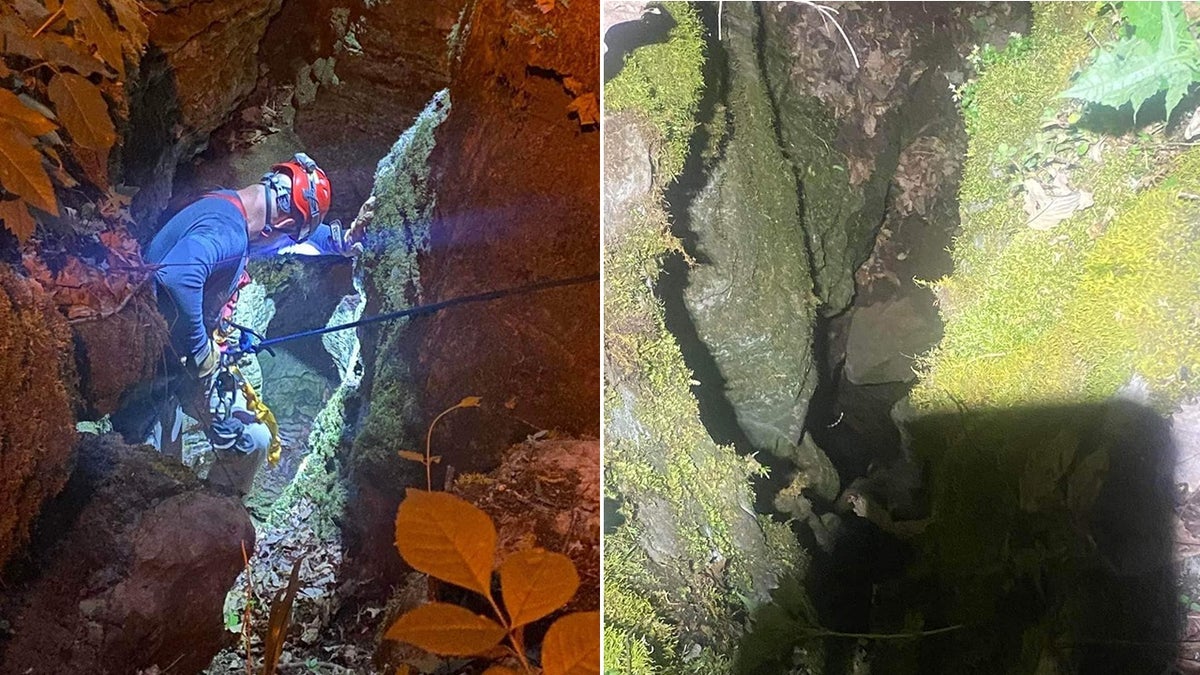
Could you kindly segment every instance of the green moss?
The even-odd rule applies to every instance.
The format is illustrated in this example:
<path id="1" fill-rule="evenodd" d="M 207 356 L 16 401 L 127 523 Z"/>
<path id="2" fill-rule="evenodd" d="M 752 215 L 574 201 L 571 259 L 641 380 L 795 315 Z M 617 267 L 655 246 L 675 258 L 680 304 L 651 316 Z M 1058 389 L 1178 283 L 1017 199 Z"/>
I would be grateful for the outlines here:
<path id="1" fill-rule="evenodd" d="M 1036 5 L 1035 23 L 1027 51 L 989 66 L 976 86 L 977 118 L 969 123 L 972 150 L 964 171 L 962 231 L 954 243 L 955 274 L 934 284 L 946 325 L 944 340 L 921 361 L 922 377 L 912 396 L 920 410 L 988 407 L 1101 400 L 1112 395 L 1136 373 L 1149 381 L 1157 402 L 1165 408 L 1198 389 L 1188 375 L 1200 361 L 1200 340 L 1193 308 L 1199 289 L 1193 273 L 1200 253 L 1187 226 L 1200 210 L 1195 201 L 1178 197 L 1200 191 L 1199 159 L 1193 150 L 1168 160 L 1146 140 L 1110 142 L 1098 161 L 1083 156 L 1071 174 L 1071 185 L 1093 192 L 1096 203 L 1046 232 L 1026 228 L 1021 193 L 1012 186 L 1022 178 L 995 155 L 996 147 L 1027 148 L 1038 143 L 1044 107 L 1062 115 L 1071 110 L 1069 101 L 1053 97 L 1066 87 L 1067 77 L 1083 63 L 1092 45 L 1086 34 L 1092 6 Z M 1144 177 L 1157 174 L 1164 177 L 1147 189 Z"/>
<path id="2" fill-rule="evenodd" d="M 971 96 L 971 108 L 979 112 L 966 116 L 969 139 L 968 161 L 965 167 L 961 193 L 962 203 L 969 204 L 1003 198 L 1005 182 L 994 179 L 989 172 L 990 160 L 1002 144 L 1016 145 L 1037 130 L 1039 120 L 1047 108 L 1058 107 L 1063 103 L 1057 96 L 1066 89 L 1069 78 L 1094 46 L 1085 29 L 1095 15 L 1097 4 L 1080 2 L 1046 3 L 1035 4 L 1035 21 L 1028 40 L 1019 40 L 1011 53 L 988 64 Z"/>
<path id="3" fill-rule="evenodd" d="M 656 672 L 649 648 L 642 639 L 630 633 L 606 624 L 603 633 L 606 673 L 638 673 L 650 675 Z"/>
<path id="4" fill-rule="evenodd" d="M 688 153 L 690 140 L 696 125 L 699 97 L 704 85 L 702 69 L 703 64 L 704 28 L 694 7 L 684 2 L 664 2 L 663 6 L 677 22 L 666 42 L 641 47 L 628 56 L 624 67 L 618 75 L 605 85 L 605 104 L 608 111 L 637 110 L 645 113 L 661 134 L 665 146 L 659 153 L 658 170 L 664 184 L 675 178 L 682 170 Z"/>
<path id="5" fill-rule="evenodd" d="M 747 505 L 754 503 L 749 479 L 763 470 L 753 459 L 739 457 L 732 448 L 715 445 L 703 427 L 689 384 L 691 377 L 676 342 L 665 327 L 662 307 L 646 282 L 656 277 L 661 257 L 679 245 L 665 231 L 665 215 L 657 205 L 646 204 L 639 215 L 640 221 L 622 237 L 605 242 L 605 285 L 606 348 L 610 361 L 609 377 L 622 382 L 620 388 L 606 386 L 606 493 L 634 502 L 654 505 L 659 511 L 645 517 L 640 531 L 630 523 L 606 537 L 606 623 L 618 628 L 626 638 L 654 646 L 654 661 L 666 672 L 727 672 L 731 665 L 723 659 L 740 632 L 744 613 L 759 601 L 762 574 L 804 569 L 806 559 L 785 526 L 765 520 L 748 522 Z M 683 668 L 679 641 L 668 637 L 678 631 L 705 635 L 711 646 Z M 643 550 L 661 545 L 667 564 L 654 564 Z M 722 571 L 715 575 L 704 572 L 719 559 Z M 628 522 L 637 524 L 639 513 L 627 512 Z M 746 539 L 747 525 L 755 538 Z"/>
<path id="6" fill-rule="evenodd" d="M 368 311 L 378 313 L 407 309 L 420 294 L 419 255 L 428 248 L 430 223 L 436 202 L 435 177 L 430 175 L 429 158 L 436 143 L 435 131 L 450 111 L 449 90 L 443 90 L 435 95 L 410 128 L 405 131 L 378 165 L 373 192 L 376 201 L 372 225 L 361 260 Z M 413 419 L 419 401 L 406 358 L 398 358 L 410 338 L 408 320 L 399 320 L 378 328 L 374 334 L 374 360 L 363 365 L 373 370 L 369 410 L 355 443 L 352 468 L 364 470 L 363 474 L 384 482 L 398 480 L 407 468 L 396 457 L 397 450 L 414 447 L 407 426 Z"/>
<path id="7" fill-rule="evenodd" d="M 674 649 L 679 637 L 675 627 L 663 620 L 655 609 L 655 604 L 667 600 L 661 594 L 649 595 L 631 590 L 637 588 L 647 588 L 653 581 L 648 571 L 650 567 L 643 551 L 639 548 L 632 528 L 623 528 L 605 537 L 604 586 L 603 592 L 607 619 L 606 624 L 628 636 L 650 652 L 659 653 L 668 652 Z"/>
<path id="8" fill-rule="evenodd" d="M 308 522 L 320 540 L 325 541 L 340 534 L 338 522 L 342 520 L 347 496 L 344 485 L 339 477 L 341 472 L 338 456 L 345 428 L 345 402 L 351 390 L 347 384 L 337 388 L 319 414 L 314 418 L 308 440 L 309 452 L 302 462 L 295 477 L 269 506 L 263 505 L 267 511 L 266 522 L 270 528 L 286 528 L 295 514 L 295 506 L 302 501 L 310 502 L 314 507 Z"/>
<path id="9" fill-rule="evenodd" d="M 727 40 L 733 60 L 742 62 L 741 70 L 753 69 L 760 51 L 764 75 L 771 94 L 764 110 L 775 109 L 774 119 L 766 120 L 770 141 L 765 138 L 754 143 L 758 148 L 769 142 L 779 145 L 791 166 L 780 170 L 780 178 L 786 177 L 787 186 L 778 186 L 769 191 L 788 201 L 795 202 L 802 192 L 803 229 L 811 259 L 804 273 L 811 273 L 813 290 L 827 315 L 837 314 L 849 305 L 855 294 L 854 271 L 870 254 L 883 211 L 891 174 L 885 167 L 895 164 L 899 149 L 888 146 L 873 160 L 878 170 L 872 171 L 861 185 L 851 185 L 847 157 L 836 148 L 839 123 L 833 110 L 793 82 L 794 38 L 785 22 L 765 19 L 761 35 L 761 51 L 752 42 L 742 46 L 732 30 Z M 731 6 L 727 10 L 733 18 L 739 9 Z M 776 125 L 779 141 L 775 141 Z"/>
<path id="10" fill-rule="evenodd" d="M 468 6 L 464 5 L 459 14 L 458 18 L 451 28 L 446 40 L 447 44 L 447 57 L 449 61 L 454 62 L 461 60 L 462 48 L 465 43 L 470 30 L 469 20 L 467 17 Z"/>

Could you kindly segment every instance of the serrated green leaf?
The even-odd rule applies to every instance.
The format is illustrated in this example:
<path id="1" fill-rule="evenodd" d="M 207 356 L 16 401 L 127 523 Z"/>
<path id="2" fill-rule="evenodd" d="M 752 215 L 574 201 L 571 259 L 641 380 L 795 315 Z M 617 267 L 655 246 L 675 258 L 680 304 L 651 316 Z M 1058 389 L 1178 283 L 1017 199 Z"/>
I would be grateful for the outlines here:
<path id="1" fill-rule="evenodd" d="M 1170 3 L 1143 1 L 1125 1 L 1120 8 L 1120 14 L 1133 29 L 1136 37 L 1150 44 L 1156 44 L 1161 36 L 1163 28 L 1163 14 L 1160 5 L 1165 5 Z"/>
<path id="2" fill-rule="evenodd" d="M 1167 85 L 1166 105 L 1167 117 L 1169 118 L 1172 112 L 1178 105 L 1187 93 L 1190 86 L 1196 78 L 1196 74 L 1192 68 L 1183 68 L 1174 71 L 1166 76 Z"/>
<path id="3" fill-rule="evenodd" d="M 1185 96 L 1191 84 L 1200 78 L 1200 49 L 1189 31 L 1180 2 L 1124 2 L 1121 13 L 1134 30 L 1134 36 L 1118 41 L 1111 49 L 1102 51 L 1092 64 L 1062 96 L 1077 98 L 1093 103 L 1117 107 L 1131 104 L 1136 117 L 1145 101 L 1166 90 L 1166 109 L 1168 117 Z"/>

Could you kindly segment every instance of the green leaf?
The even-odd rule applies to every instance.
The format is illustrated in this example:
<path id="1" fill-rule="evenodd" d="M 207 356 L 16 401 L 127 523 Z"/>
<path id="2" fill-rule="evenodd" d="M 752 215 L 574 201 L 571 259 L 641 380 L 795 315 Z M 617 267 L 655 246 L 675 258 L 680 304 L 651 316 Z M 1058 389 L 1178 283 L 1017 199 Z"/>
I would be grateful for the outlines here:
<path id="1" fill-rule="evenodd" d="M 1126 2 L 1122 7 L 1123 16 L 1134 29 L 1134 35 L 1117 42 L 1113 48 L 1101 52 L 1090 67 L 1081 74 L 1073 86 L 1061 95 L 1114 107 L 1130 104 L 1136 116 L 1145 101 L 1166 90 L 1166 111 L 1168 116 L 1180 103 L 1192 83 L 1200 79 L 1200 49 L 1189 31 L 1180 2 Z"/>
<path id="2" fill-rule="evenodd" d="M 1172 3 L 1163 3 L 1155 1 L 1127 1 L 1121 4 L 1120 14 L 1133 29 L 1136 37 L 1150 44 L 1156 43 L 1162 34 L 1163 26 L 1163 13 L 1160 9 L 1160 5 L 1164 6 Z"/>

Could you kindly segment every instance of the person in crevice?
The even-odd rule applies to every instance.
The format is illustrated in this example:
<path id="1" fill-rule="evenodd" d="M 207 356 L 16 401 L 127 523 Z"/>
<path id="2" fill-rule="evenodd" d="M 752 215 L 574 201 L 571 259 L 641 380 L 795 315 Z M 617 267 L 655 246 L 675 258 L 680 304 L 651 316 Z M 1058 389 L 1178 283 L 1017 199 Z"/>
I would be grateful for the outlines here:
<path id="1" fill-rule="evenodd" d="M 272 167 L 259 183 L 236 190 L 220 190 L 205 195 L 170 218 L 145 249 L 145 260 L 157 268 L 153 277 L 158 308 L 169 328 L 165 377 L 134 395 L 113 417 L 113 426 L 131 443 L 147 443 L 182 461 L 182 411 L 199 422 L 217 457 L 209 473 L 209 481 L 246 495 L 273 439 L 272 431 L 259 418 L 240 389 L 224 390 L 216 384 L 221 373 L 223 340 L 239 289 L 250 282 L 245 268 L 249 258 L 280 253 L 315 255 L 354 255 L 361 251 L 361 226 L 344 231 L 339 223 L 323 224 L 333 196 L 328 176 L 304 153 Z"/>

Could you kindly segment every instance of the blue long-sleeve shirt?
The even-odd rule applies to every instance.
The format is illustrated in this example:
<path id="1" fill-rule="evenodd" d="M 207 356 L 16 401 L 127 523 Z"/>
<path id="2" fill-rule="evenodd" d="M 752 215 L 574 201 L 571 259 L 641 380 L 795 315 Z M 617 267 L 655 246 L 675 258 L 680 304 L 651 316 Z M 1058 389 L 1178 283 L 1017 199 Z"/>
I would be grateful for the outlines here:
<path id="1" fill-rule="evenodd" d="M 150 263 L 162 266 L 153 274 L 158 286 L 158 307 L 168 322 L 172 347 L 179 356 L 190 357 L 194 363 L 201 363 L 208 355 L 210 334 L 219 319 L 221 310 L 235 290 L 248 254 L 247 224 L 241 210 L 235 203 L 219 197 L 207 196 L 186 207 L 169 220 L 155 236 L 145 251 L 145 258 Z"/>
<path id="2" fill-rule="evenodd" d="M 191 357 L 194 363 L 201 363 L 208 356 L 209 336 L 219 320 L 221 311 L 235 291 L 250 252 L 245 215 L 236 202 L 236 192 L 226 190 L 218 192 L 233 199 L 205 196 L 174 215 L 155 236 L 145 251 L 145 258 L 149 263 L 163 265 L 154 273 L 159 291 L 159 308 L 168 322 L 172 346 L 178 355 Z M 338 250 L 329 224 L 320 224 L 302 246 L 287 237 L 281 237 L 268 247 L 254 252 L 255 257 L 292 253 L 304 255 L 338 255 Z"/>

